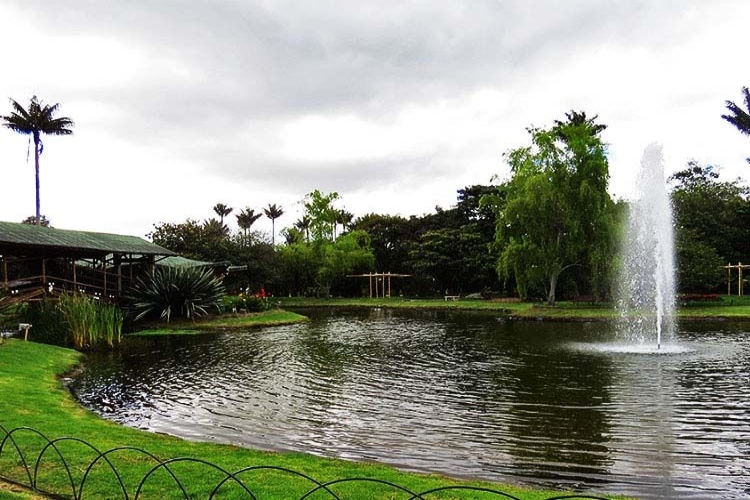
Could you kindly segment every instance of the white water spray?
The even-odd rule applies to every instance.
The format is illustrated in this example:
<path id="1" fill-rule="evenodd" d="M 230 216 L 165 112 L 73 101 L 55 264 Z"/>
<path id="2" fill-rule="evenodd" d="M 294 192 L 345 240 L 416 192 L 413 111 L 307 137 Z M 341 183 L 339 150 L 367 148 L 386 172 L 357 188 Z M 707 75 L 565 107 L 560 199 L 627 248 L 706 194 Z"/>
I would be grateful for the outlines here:
<path id="1" fill-rule="evenodd" d="M 630 339 L 642 344 L 656 336 L 656 350 L 661 349 L 663 339 L 670 340 L 674 334 L 675 320 L 674 240 L 673 236 L 672 209 L 664 175 L 662 152 L 660 145 L 652 144 L 645 149 L 637 181 L 637 197 L 630 205 L 627 232 L 623 249 L 623 264 L 618 303 L 621 319 L 621 333 Z"/>

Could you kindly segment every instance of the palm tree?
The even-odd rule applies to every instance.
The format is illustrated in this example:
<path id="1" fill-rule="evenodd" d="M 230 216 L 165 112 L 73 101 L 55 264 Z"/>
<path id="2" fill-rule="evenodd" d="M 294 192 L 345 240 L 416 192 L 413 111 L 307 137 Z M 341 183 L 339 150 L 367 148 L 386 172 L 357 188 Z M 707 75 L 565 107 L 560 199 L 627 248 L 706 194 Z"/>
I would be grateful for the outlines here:
<path id="1" fill-rule="evenodd" d="M 265 208 L 263 210 L 265 214 L 272 222 L 272 245 L 275 246 L 275 220 L 283 215 L 284 213 L 283 209 L 275 204 L 270 204 Z"/>
<path id="2" fill-rule="evenodd" d="M 726 107 L 734 115 L 722 115 L 722 118 L 732 124 L 742 133 L 746 135 L 750 135 L 750 91 L 747 86 L 742 88 L 744 96 L 745 106 L 748 110 L 747 112 L 732 101 L 726 101 Z M 750 158 L 747 158 L 748 163 L 750 163 Z"/>
<path id="3" fill-rule="evenodd" d="M 224 222 L 224 217 L 230 214 L 234 209 L 222 203 L 217 203 L 213 208 L 214 212 L 220 217 L 220 222 L 223 226 Z"/>
<path id="4" fill-rule="evenodd" d="M 40 204 L 39 157 L 43 151 L 43 143 L 41 139 L 41 134 L 56 135 L 71 135 L 74 123 L 69 117 L 54 117 L 59 107 L 59 103 L 52 105 L 45 105 L 33 95 L 27 110 L 15 100 L 10 99 L 12 108 L 11 115 L 3 116 L 4 126 L 16 132 L 26 135 L 31 135 L 33 139 L 35 148 L 35 179 L 36 201 L 36 225 L 41 225 Z"/>
<path id="5" fill-rule="evenodd" d="M 309 216 L 305 215 L 294 224 L 297 229 L 304 233 L 306 242 L 309 242 L 309 233 L 311 225 L 311 220 Z"/>
<path id="6" fill-rule="evenodd" d="M 238 226 L 243 230 L 245 243 L 247 240 L 247 234 L 252 225 L 263 215 L 261 213 L 255 214 L 254 210 L 249 208 L 245 208 L 237 215 L 236 215 Z"/>

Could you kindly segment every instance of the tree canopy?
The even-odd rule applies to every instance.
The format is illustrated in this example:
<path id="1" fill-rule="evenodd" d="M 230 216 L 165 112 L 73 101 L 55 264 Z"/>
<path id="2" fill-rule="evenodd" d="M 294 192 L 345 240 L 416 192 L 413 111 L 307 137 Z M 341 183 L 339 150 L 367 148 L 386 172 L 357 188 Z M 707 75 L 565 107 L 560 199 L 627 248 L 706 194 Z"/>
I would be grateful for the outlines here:
<path id="1" fill-rule="evenodd" d="M 595 123 L 596 117 L 589 119 L 582 113 L 570 112 L 565 122 L 557 122 L 551 129 L 530 128 L 531 145 L 508 151 L 506 158 L 513 176 L 504 187 L 504 202 L 495 205 L 497 217 L 496 242 L 501 251 L 497 269 L 506 279 L 513 278 L 522 299 L 543 289 L 548 303 L 554 306 L 559 278 L 563 272 L 576 266 L 585 266 L 593 272 L 602 268 L 602 261 L 609 258 L 609 250 L 614 244 L 614 205 L 607 191 L 609 175 L 604 145 L 599 136 L 604 126 Z"/>

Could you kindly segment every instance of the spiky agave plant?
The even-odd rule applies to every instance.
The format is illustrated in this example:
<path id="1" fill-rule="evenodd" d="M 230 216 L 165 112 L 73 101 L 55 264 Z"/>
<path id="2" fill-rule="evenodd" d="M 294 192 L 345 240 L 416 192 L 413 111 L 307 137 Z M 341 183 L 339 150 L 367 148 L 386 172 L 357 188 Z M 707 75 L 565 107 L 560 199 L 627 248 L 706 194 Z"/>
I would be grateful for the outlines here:
<path id="1" fill-rule="evenodd" d="M 169 267 L 159 267 L 145 277 L 139 278 L 125 297 L 127 302 L 129 311 L 135 322 L 145 317 L 158 315 L 161 320 L 169 322 L 172 317 L 184 317 L 189 319 L 208 314 L 208 310 L 214 308 L 219 312 L 219 303 L 225 292 L 222 281 L 214 276 L 211 270 L 192 267 L 173 268 Z"/>

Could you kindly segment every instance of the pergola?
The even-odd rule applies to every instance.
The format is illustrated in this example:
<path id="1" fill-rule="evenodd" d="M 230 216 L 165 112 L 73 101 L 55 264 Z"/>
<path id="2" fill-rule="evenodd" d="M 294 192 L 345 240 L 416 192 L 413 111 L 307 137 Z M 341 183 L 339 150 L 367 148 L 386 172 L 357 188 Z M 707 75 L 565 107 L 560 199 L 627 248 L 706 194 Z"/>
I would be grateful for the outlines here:
<path id="1" fill-rule="evenodd" d="M 743 269 L 750 269 L 750 265 L 744 265 L 741 263 L 735 264 L 737 265 L 727 264 L 726 266 L 722 266 L 727 270 L 727 295 L 731 295 L 731 286 L 732 270 L 737 268 L 738 272 L 738 286 L 737 295 L 740 296 L 744 295 L 743 276 Z"/>
<path id="2" fill-rule="evenodd" d="M 173 252 L 138 237 L 105 233 L 65 230 L 0 221 L 0 289 L 17 296 L 30 297 L 41 295 L 46 290 L 72 290 L 98 294 L 108 298 L 116 298 L 142 269 L 150 269 L 158 259 L 178 255 Z"/>
<path id="3" fill-rule="evenodd" d="M 370 298 L 373 298 L 373 290 L 375 297 L 391 297 L 391 278 L 400 278 L 411 277 L 414 275 L 394 273 L 387 272 L 389 273 L 372 273 L 351 275 L 347 275 L 347 277 L 365 277 L 369 279 L 369 294 Z M 379 287 L 379 281 L 383 282 Z"/>

